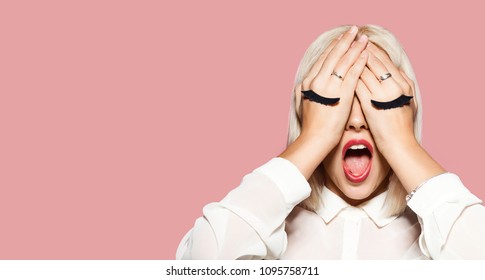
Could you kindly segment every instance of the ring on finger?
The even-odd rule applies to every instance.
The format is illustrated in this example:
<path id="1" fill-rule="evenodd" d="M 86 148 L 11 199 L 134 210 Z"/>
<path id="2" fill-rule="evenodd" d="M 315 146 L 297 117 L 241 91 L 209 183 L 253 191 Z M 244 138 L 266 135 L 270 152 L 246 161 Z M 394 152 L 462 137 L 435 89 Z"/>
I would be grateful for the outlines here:
<path id="1" fill-rule="evenodd" d="M 382 75 L 379 77 L 379 81 L 381 82 L 393 76 L 392 75 L 392 74 L 388 72 L 389 73 L 386 73 Z"/>
<path id="2" fill-rule="evenodd" d="M 343 77 L 340 75 L 335 71 L 334 71 L 330 74 L 333 75 L 340 79 L 341 80 L 343 80 Z"/>

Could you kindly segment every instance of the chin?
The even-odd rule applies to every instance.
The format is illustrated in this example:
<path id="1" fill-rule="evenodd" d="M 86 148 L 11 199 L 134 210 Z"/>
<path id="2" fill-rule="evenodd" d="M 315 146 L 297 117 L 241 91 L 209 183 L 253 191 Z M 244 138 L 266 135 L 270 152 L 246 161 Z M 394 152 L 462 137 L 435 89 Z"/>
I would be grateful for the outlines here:
<path id="1" fill-rule="evenodd" d="M 345 197 L 343 198 L 349 202 L 350 200 L 352 205 L 359 204 L 366 201 L 371 198 L 380 193 L 381 193 L 379 186 L 381 185 L 382 181 L 374 180 L 368 177 L 365 182 L 360 183 L 357 185 L 353 184 L 349 184 L 349 182 L 345 182 L 337 186 L 336 186 Z"/>

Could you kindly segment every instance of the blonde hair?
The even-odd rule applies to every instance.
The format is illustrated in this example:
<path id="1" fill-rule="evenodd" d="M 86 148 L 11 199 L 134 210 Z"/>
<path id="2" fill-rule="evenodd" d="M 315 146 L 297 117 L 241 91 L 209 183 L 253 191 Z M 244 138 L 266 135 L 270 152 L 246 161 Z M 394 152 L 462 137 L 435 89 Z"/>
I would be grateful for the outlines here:
<path id="1" fill-rule="evenodd" d="M 379 26 L 371 25 L 360 26 L 357 37 L 364 34 L 368 36 L 369 40 L 386 52 L 396 67 L 404 72 L 414 83 L 414 100 L 417 109 L 414 118 L 414 133 L 418 142 L 421 142 L 422 110 L 420 105 L 421 101 L 419 88 L 409 59 L 395 36 L 387 30 Z M 340 26 L 321 34 L 309 47 L 306 51 L 299 65 L 296 76 L 294 90 L 300 84 L 313 65 L 328 46 L 334 40 L 341 34 L 347 31 L 352 26 Z M 406 206 L 405 196 L 406 192 L 400 181 L 391 170 L 388 186 L 389 193 L 386 199 L 384 212 L 388 215 L 399 215 L 405 210 Z M 303 201 L 300 206 L 309 210 L 316 211 L 320 205 L 321 197 L 321 191 L 325 182 L 323 165 L 321 163 L 312 175 L 308 181 L 312 189 L 310 197 Z M 301 96 L 293 90 L 292 100 L 290 109 L 288 139 L 288 145 L 294 142 L 301 132 Z"/>

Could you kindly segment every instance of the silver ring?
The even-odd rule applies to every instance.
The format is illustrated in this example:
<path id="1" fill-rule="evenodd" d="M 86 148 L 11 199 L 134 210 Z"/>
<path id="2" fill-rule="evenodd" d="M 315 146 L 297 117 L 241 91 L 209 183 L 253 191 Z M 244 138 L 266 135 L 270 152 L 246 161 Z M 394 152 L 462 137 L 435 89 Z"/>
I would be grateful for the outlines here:
<path id="1" fill-rule="evenodd" d="M 333 75 L 340 79 L 341 80 L 343 80 L 343 77 L 336 72 L 334 70 L 331 75 Z"/>
<path id="2" fill-rule="evenodd" d="M 389 73 L 385 73 L 385 74 L 380 76 L 379 79 L 380 83 L 381 82 L 393 76 L 392 75 L 392 74 L 388 72 Z"/>

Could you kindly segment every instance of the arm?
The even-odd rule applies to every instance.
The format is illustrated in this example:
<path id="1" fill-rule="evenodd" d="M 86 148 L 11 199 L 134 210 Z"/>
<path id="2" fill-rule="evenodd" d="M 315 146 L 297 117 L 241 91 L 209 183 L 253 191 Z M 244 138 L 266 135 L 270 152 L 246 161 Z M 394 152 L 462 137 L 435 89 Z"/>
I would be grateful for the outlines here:
<path id="1" fill-rule="evenodd" d="M 316 62 L 303 80 L 302 84 L 298 85 L 295 93 L 297 98 L 296 105 L 302 104 L 302 126 L 300 136 L 279 156 L 292 162 L 306 178 L 310 178 L 316 168 L 339 142 L 342 135 L 351 110 L 355 89 L 367 60 L 367 53 L 364 49 L 369 39 L 364 35 L 354 41 L 358 28 L 354 26 L 343 35 L 342 39 L 335 41 L 330 45 Z M 337 105 L 327 106 L 302 98 L 301 91 L 311 90 L 320 95 L 332 98 L 338 97 L 340 99 Z"/>
<path id="2" fill-rule="evenodd" d="M 204 216 L 197 220 L 194 227 L 183 239 L 177 251 L 176 259 L 275 259 L 285 252 L 287 239 L 284 221 L 295 205 L 309 196 L 310 190 L 307 180 L 316 168 L 339 141 L 343 132 L 350 110 L 354 94 L 354 90 L 367 58 L 362 52 L 367 42 L 367 36 L 352 44 L 358 31 L 355 26 L 347 32 L 338 40 L 333 42 L 323 53 L 314 65 L 301 85 L 296 86 L 296 93 L 301 102 L 300 91 L 310 89 L 329 97 L 340 97 L 340 103 L 335 106 L 327 106 L 306 100 L 302 100 L 303 114 L 302 134 L 279 157 L 272 160 L 245 177 L 240 186 L 232 191 L 220 202 L 207 205 L 203 210 Z M 340 74 L 345 75 L 345 79 L 340 79 L 329 74 L 337 67 Z"/>
<path id="3" fill-rule="evenodd" d="M 414 84 L 405 74 L 397 69 L 387 55 L 374 45 L 368 44 L 369 56 L 367 66 L 364 70 L 356 91 L 375 141 L 380 151 L 386 159 L 408 193 L 412 192 L 418 186 L 422 185 L 407 204 L 416 213 L 421 224 L 420 247 L 423 253 L 432 259 L 485 257 L 485 241 L 482 237 L 485 230 L 485 212 L 478 199 L 467 190 L 456 175 L 448 173 L 425 151 L 415 139 L 413 129 L 413 115 L 415 108 L 415 103 L 403 107 L 386 110 L 379 110 L 371 106 L 370 99 L 384 100 L 392 100 L 402 94 L 410 96 L 414 94 Z M 380 82 L 375 78 L 388 72 L 392 73 L 392 78 Z"/>
<path id="4" fill-rule="evenodd" d="M 435 176 L 446 172 L 421 146 L 417 141 L 414 135 L 414 128 L 413 117 L 416 109 L 414 101 L 402 107 L 384 110 L 374 108 L 371 104 L 371 99 L 381 101 L 393 100 L 402 94 L 409 96 L 414 96 L 414 84 L 405 74 L 395 67 L 393 63 L 387 55 L 373 44 L 369 44 L 367 48 L 370 52 L 366 67 L 357 86 L 356 92 L 359 99 L 368 124 L 377 146 L 408 193 L 412 191 L 423 182 Z M 381 82 L 376 78 L 388 72 L 393 76 Z"/>
<path id="5" fill-rule="evenodd" d="M 432 178 L 421 187 L 419 189 L 408 202 L 408 206 L 417 214 L 422 230 L 419 241 L 422 252 L 429 257 L 433 259 L 485 259 L 485 242 L 482 237 L 485 236 L 485 208 L 480 204 L 481 200 L 476 197 L 468 191 L 456 175 L 450 173 L 446 173 Z"/>
<path id="6" fill-rule="evenodd" d="M 310 188 L 308 183 L 295 166 L 288 161 L 281 158 L 275 158 L 243 178 L 241 185 L 229 193 L 222 201 L 205 206 L 203 210 L 204 216 L 197 220 L 194 227 L 183 239 L 177 252 L 177 259 L 274 259 L 279 257 L 284 251 L 286 247 L 286 234 L 284 230 L 284 221 L 295 205 L 310 195 Z"/>

